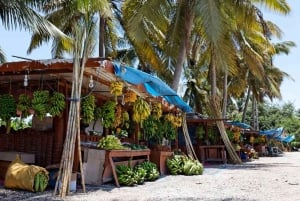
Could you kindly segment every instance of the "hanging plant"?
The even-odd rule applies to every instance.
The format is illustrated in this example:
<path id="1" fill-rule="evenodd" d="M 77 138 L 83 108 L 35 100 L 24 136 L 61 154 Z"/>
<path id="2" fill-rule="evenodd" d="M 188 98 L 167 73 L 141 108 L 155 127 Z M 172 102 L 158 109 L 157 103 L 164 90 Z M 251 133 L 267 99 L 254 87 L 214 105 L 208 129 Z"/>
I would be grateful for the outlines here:
<path id="1" fill-rule="evenodd" d="M 17 110 L 19 110 L 20 111 L 22 116 L 25 117 L 29 116 L 29 111 L 31 107 L 31 101 L 30 97 L 26 94 L 20 94 L 18 98 L 17 106 Z"/>
<path id="2" fill-rule="evenodd" d="M 49 113 L 53 116 L 61 116 L 61 114 L 65 108 L 65 98 L 64 94 L 58 92 L 54 92 L 50 99 L 50 106 Z"/>
<path id="3" fill-rule="evenodd" d="M 142 123 L 142 121 L 146 119 L 146 118 L 150 116 L 151 112 L 151 110 L 149 104 L 144 100 L 140 97 L 139 96 L 135 102 L 134 101 L 133 110 L 133 120 L 137 123 Z"/>
<path id="4" fill-rule="evenodd" d="M 33 93 L 32 106 L 33 110 L 34 108 L 35 114 L 38 118 L 42 120 L 45 116 L 46 117 L 47 112 L 49 112 L 49 91 L 45 90 L 38 90 Z"/>
<path id="5" fill-rule="evenodd" d="M 94 111 L 96 107 L 95 98 L 93 95 L 88 95 L 88 96 L 82 99 L 81 106 L 82 119 L 83 123 L 88 124 L 89 124 L 95 119 L 94 116 Z"/>
<path id="6" fill-rule="evenodd" d="M 114 125 L 115 117 L 116 102 L 112 101 L 108 101 L 102 105 L 101 110 L 101 116 L 103 121 L 102 122 L 103 127 L 108 128 L 112 127 Z"/>
<path id="7" fill-rule="evenodd" d="M 6 132 L 7 134 L 10 133 L 10 128 L 11 128 L 10 124 L 11 122 L 11 118 L 15 116 L 16 110 L 16 104 L 15 100 L 13 96 L 8 94 L 4 94 L 0 96 L 0 116 L 1 120 L 5 121 L 6 123 L 6 128 L 7 128 Z"/>

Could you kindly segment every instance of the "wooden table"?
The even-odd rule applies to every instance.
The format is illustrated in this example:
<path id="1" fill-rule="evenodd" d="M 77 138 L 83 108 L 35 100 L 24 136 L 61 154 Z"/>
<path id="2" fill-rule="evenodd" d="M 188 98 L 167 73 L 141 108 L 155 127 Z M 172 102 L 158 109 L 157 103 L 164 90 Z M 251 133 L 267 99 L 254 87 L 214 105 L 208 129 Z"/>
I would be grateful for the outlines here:
<path id="1" fill-rule="evenodd" d="M 146 160 L 149 160 L 150 150 L 151 149 L 145 149 L 143 150 L 114 150 L 106 151 L 106 159 L 108 159 L 108 163 L 110 164 L 105 164 L 106 167 L 104 168 L 108 168 L 111 167 L 112 171 L 116 186 L 119 187 L 120 187 L 117 174 L 116 173 L 115 163 L 114 159 L 117 159 L 126 158 L 126 161 L 129 161 L 131 167 L 135 166 L 133 158 L 136 157 L 143 157 L 145 161 Z M 110 167 L 107 167 L 108 166 Z"/>
<path id="2" fill-rule="evenodd" d="M 227 160 L 225 146 L 223 145 L 213 145 L 209 146 L 200 146 L 201 160 L 202 163 L 209 162 L 220 162 L 227 163 Z"/>

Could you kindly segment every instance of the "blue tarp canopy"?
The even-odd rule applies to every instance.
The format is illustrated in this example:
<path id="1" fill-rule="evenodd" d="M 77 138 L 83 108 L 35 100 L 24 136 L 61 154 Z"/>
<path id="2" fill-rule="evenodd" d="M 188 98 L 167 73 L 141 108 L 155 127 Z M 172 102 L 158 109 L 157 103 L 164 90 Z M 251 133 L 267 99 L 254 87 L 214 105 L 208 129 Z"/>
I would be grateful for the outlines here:
<path id="1" fill-rule="evenodd" d="M 295 139 L 295 136 L 294 135 L 291 135 L 287 136 L 287 137 L 283 139 L 283 142 L 289 143 Z"/>
<path id="2" fill-rule="evenodd" d="M 259 131 L 260 136 L 261 135 L 264 135 L 268 137 L 278 137 L 282 135 L 283 131 L 283 127 L 280 127 L 276 129 L 272 129 L 263 131 Z"/>
<path id="3" fill-rule="evenodd" d="M 245 123 L 244 123 L 237 121 L 227 121 L 229 122 L 225 122 L 231 125 L 239 127 L 243 129 L 250 129 L 251 127 L 251 126 Z"/>
<path id="4" fill-rule="evenodd" d="M 284 137 L 282 136 L 281 136 L 274 138 L 282 142 L 289 143 L 295 139 L 295 136 L 293 135 L 289 135 Z"/>
<path id="5" fill-rule="evenodd" d="M 115 74 L 123 80 L 127 81 L 127 82 L 135 85 L 142 84 L 143 84 L 148 93 L 153 96 L 160 96 L 164 98 L 169 103 L 174 105 L 179 108 L 183 111 L 186 112 L 190 112 L 192 111 L 191 107 L 180 98 L 175 91 L 168 86 L 168 85 L 158 78 L 154 76 L 131 67 L 120 65 L 114 63 L 115 73 Z"/>

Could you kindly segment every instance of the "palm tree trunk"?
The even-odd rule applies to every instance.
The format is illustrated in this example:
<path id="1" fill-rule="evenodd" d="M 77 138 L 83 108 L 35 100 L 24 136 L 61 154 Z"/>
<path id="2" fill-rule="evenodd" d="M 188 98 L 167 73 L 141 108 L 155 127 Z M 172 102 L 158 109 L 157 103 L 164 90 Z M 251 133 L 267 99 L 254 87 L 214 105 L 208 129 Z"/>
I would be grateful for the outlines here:
<path id="1" fill-rule="evenodd" d="M 227 93 L 228 72 L 226 69 L 224 74 L 223 93 L 223 97 L 222 112 L 222 118 L 224 119 L 226 118 L 227 106 L 227 98 L 228 100 Z"/>
<path id="2" fill-rule="evenodd" d="M 222 117 L 220 103 L 220 99 L 217 95 L 216 90 L 217 90 L 216 77 L 216 69 L 215 58 L 213 49 L 212 49 L 210 69 L 211 89 L 211 93 L 210 104 L 213 117 L 214 118 L 218 120 L 216 122 L 222 139 L 230 158 L 234 164 L 238 164 L 242 163 L 241 159 L 240 158 L 235 151 L 229 139 L 225 128 L 224 123 L 221 119 Z"/>
<path id="3" fill-rule="evenodd" d="M 184 33 L 183 40 L 181 40 L 179 52 L 177 57 L 173 81 L 172 84 L 172 89 L 175 91 L 177 91 L 179 86 L 181 75 L 183 70 L 184 60 L 186 59 L 187 53 L 188 51 L 189 53 L 189 39 L 191 34 L 192 26 L 193 26 L 194 14 L 191 9 L 187 6 L 185 8 L 185 20 L 184 29 L 185 29 Z"/>
<path id="4" fill-rule="evenodd" d="M 251 92 L 250 87 L 248 87 L 247 95 L 244 107 L 243 109 L 242 122 L 245 123 L 246 114 L 248 106 L 250 100 L 250 96 Z"/>
<path id="5" fill-rule="evenodd" d="M 105 56 L 105 33 L 106 19 L 100 15 L 99 34 L 99 57 L 100 57 L 104 58 Z"/>

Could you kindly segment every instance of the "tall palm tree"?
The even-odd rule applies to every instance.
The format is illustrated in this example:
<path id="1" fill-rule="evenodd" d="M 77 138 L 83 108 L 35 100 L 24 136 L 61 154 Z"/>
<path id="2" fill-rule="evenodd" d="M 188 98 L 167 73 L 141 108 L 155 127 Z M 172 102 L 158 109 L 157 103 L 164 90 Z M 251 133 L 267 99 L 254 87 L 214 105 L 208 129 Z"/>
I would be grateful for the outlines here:
<path id="1" fill-rule="evenodd" d="M 106 52 L 110 54 L 115 51 L 118 37 L 115 27 L 115 21 L 116 19 L 113 14 L 118 15 L 119 13 L 117 3 L 119 1 L 109 1 L 107 0 L 101 1 L 93 0 L 95 1 L 90 1 L 91 5 L 90 11 L 94 18 L 98 19 L 99 27 L 98 39 L 96 35 L 94 36 L 95 44 L 97 40 L 99 44 L 99 56 L 104 57 Z M 40 0 L 41 4 L 40 3 L 38 9 L 46 14 L 46 18 L 55 25 L 66 34 L 71 37 L 74 37 L 75 32 L 74 26 L 81 21 L 85 14 L 82 10 L 78 10 L 78 5 L 82 1 L 73 1 L 69 0 L 55 1 Z M 52 57 L 57 58 L 64 57 L 64 53 L 69 53 L 73 50 L 71 46 L 65 46 L 60 39 L 54 39 L 52 42 Z M 27 52 L 30 53 L 36 48 L 40 46 L 44 43 L 49 42 L 50 38 L 46 35 L 35 32 L 32 36 L 30 44 Z M 111 11 L 115 8 L 114 12 Z"/>
<path id="2" fill-rule="evenodd" d="M 34 0 L 28 0 L 24 1 L 18 0 L 14 0 L 8 1 L 4 0 L 0 0 L 0 18 L 5 29 L 9 30 L 18 28 L 23 29 L 26 31 L 30 31 L 48 35 L 49 37 L 53 37 L 60 38 L 65 43 L 69 41 L 64 34 L 52 24 L 46 20 L 39 14 L 34 10 L 30 7 L 38 2 Z M 0 48 L 0 62 L 5 62 L 5 57 L 4 52 Z"/>

